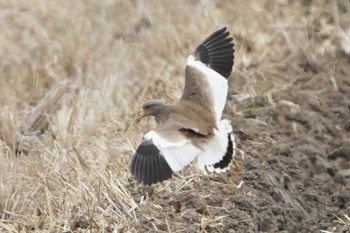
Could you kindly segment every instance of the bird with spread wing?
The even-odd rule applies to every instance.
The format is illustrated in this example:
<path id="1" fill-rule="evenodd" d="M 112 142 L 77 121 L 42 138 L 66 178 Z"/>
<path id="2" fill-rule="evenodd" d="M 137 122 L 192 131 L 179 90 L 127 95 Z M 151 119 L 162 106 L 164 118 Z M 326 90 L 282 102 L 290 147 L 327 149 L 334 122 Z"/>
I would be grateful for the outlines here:
<path id="1" fill-rule="evenodd" d="M 223 110 L 227 99 L 228 83 L 227 78 L 231 75 L 234 59 L 234 47 L 233 40 L 226 28 L 222 28 L 209 36 L 200 44 L 188 58 L 185 70 L 185 86 L 182 96 L 179 101 L 173 104 L 167 104 L 161 101 L 153 100 L 145 102 L 139 112 L 138 123 L 143 117 L 153 116 L 159 124 L 157 128 L 145 134 L 141 143 L 138 147 L 131 162 L 131 172 L 137 181 L 145 185 L 149 185 L 169 179 L 173 173 L 181 170 L 197 157 L 197 165 L 199 169 L 205 169 L 210 172 L 222 173 L 229 169 L 229 164 L 234 156 L 236 147 L 230 121 L 225 119 L 221 119 Z"/>

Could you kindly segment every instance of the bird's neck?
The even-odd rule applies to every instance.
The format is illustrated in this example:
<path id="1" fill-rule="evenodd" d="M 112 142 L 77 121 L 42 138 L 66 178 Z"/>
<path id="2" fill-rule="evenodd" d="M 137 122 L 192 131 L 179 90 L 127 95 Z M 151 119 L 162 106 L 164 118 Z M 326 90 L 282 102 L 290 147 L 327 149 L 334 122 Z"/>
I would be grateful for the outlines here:
<path id="1" fill-rule="evenodd" d="M 168 105 L 164 104 L 164 105 L 161 111 L 157 111 L 153 116 L 154 116 L 156 121 L 160 124 L 162 124 L 166 122 L 169 118 L 169 115 L 171 107 L 172 106 Z"/>

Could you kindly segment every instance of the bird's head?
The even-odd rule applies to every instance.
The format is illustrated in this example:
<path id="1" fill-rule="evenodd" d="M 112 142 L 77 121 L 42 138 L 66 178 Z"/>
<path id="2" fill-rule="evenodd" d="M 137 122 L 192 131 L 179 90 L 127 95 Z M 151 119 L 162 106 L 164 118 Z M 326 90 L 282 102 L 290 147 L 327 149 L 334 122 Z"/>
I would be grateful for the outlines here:
<path id="1" fill-rule="evenodd" d="M 159 100 L 151 100 L 146 102 L 145 102 L 139 110 L 138 112 L 138 116 L 136 120 L 136 123 L 139 123 L 140 120 L 145 117 L 149 116 L 153 116 L 158 120 L 166 111 L 166 104 L 163 102 Z"/>

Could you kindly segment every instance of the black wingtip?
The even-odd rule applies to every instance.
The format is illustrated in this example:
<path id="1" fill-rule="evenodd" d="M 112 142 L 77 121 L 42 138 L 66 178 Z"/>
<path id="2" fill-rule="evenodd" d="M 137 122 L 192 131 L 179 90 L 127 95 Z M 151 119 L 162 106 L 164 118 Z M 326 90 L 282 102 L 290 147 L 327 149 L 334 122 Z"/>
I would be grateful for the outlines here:
<path id="1" fill-rule="evenodd" d="M 226 27 L 225 27 L 215 32 L 208 37 L 195 49 L 194 54 L 195 58 L 208 66 L 226 78 L 230 76 L 234 62 L 234 46 L 233 39 L 230 34 Z"/>
<path id="2" fill-rule="evenodd" d="M 235 145 L 232 137 L 234 136 L 230 133 L 228 135 L 228 143 L 227 150 L 225 155 L 220 162 L 217 163 L 213 165 L 214 169 L 221 168 L 219 169 L 224 169 L 228 167 L 230 163 L 233 158 L 234 154 Z"/>
<path id="3" fill-rule="evenodd" d="M 136 180 L 144 185 L 151 185 L 168 179 L 172 177 L 173 172 L 163 156 L 156 146 L 152 142 L 151 140 L 144 140 L 137 149 L 132 161 L 130 169 L 132 173 Z"/>

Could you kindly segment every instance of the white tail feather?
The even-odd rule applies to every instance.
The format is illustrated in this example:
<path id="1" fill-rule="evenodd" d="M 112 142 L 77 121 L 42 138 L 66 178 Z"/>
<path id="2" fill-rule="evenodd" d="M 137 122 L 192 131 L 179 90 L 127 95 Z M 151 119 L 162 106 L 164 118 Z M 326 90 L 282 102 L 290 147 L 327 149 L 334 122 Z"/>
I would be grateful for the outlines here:
<path id="1" fill-rule="evenodd" d="M 226 119 L 220 121 L 218 125 L 219 131 L 215 131 L 215 135 L 212 139 L 202 146 L 204 150 L 198 155 L 198 159 L 197 164 L 198 168 L 203 170 L 206 166 L 209 172 L 219 172 L 225 169 L 220 169 L 220 171 L 218 169 L 214 169 L 213 165 L 221 161 L 222 159 L 225 155 L 227 150 L 228 142 L 228 134 L 232 132 L 232 127 L 230 121 Z"/>
<path id="2" fill-rule="evenodd" d="M 222 135 L 219 131 L 215 131 L 215 136 L 202 146 L 203 150 L 198 156 L 198 167 L 203 170 L 206 165 L 212 165 L 221 161 L 222 158 L 225 154 L 228 142 L 228 141 L 227 137 Z"/>

